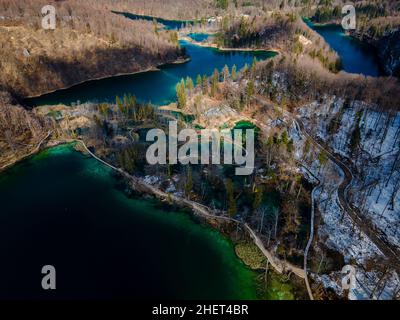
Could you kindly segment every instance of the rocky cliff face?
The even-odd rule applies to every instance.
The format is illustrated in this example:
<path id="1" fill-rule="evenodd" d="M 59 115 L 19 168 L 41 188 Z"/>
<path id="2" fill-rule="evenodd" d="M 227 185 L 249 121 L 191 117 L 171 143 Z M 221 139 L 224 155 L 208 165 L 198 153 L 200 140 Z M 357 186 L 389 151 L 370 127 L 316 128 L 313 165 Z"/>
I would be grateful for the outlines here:
<path id="1" fill-rule="evenodd" d="M 351 33 L 351 35 L 358 39 L 371 45 L 376 48 L 381 64 L 385 74 L 400 77 L 400 28 L 396 28 L 389 31 L 379 38 L 375 38 L 367 34 L 363 34 L 356 32 Z"/>
<path id="2" fill-rule="evenodd" d="M 399 77 L 400 75 L 400 28 L 391 32 L 378 41 L 377 45 L 380 58 L 381 58 L 386 74 L 393 75 Z"/>

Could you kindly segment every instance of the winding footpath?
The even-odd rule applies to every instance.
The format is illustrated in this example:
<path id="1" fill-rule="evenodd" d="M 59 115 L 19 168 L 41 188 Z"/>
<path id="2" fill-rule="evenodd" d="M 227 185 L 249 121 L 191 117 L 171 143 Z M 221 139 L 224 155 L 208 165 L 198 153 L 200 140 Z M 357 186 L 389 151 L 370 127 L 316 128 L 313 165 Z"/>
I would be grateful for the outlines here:
<path id="1" fill-rule="evenodd" d="M 332 162 L 336 164 L 339 169 L 343 172 L 344 178 L 338 188 L 338 202 L 343 211 L 347 213 L 353 222 L 376 246 L 390 261 L 393 265 L 398 273 L 400 273 L 400 250 L 382 239 L 382 237 L 373 225 L 362 214 L 359 209 L 351 205 L 348 199 L 348 192 L 352 183 L 354 176 L 348 165 L 337 155 L 332 152 L 329 147 L 322 142 L 315 139 L 312 135 L 308 133 L 299 117 L 285 110 L 281 111 L 292 120 L 296 126 L 300 134 L 308 138 L 311 143 L 317 148 L 324 151 Z M 254 99 L 261 104 L 270 106 L 272 104 L 259 96 Z"/>
<path id="2" fill-rule="evenodd" d="M 45 141 L 51 136 L 52 132 L 53 131 L 48 131 L 46 135 L 40 140 L 36 146 L 36 147 L 26 154 L 11 162 L 7 163 L 1 167 L 0 166 L 0 171 L 2 171 L 16 164 L 16 163 L 21 161 L 33 155 L 38 152 Z"/>
<path id="3" fill-rule="evenodd" d="M 324 150 L 330 160 L 336 164 L 340 168 L 344 175 L 344 178 L 338 188 L 338 196 L 339 204 L 343 211 L 348 214 L 353 222 L 376 246 L 390 261 L 398 272 L 400 272 L 400 253 L 399 249 L 386 242 L 368 219 L 362 214 L 358 208 L 350 204 L 348 197 L 349 190 L 354 178 L 354 176 L 350 168 L 336 155 L 322 142 L 316 141 L 304 128 L 304 124 L 298 119 L 294 119 L 303 133 L 308 137 L 313 144 L 321 150 Z"/>
<path id="4" fill-rule="evenodd" d="M 311 193 L 311 203 L 312 209 L 311 207 L 310 228 L 310 233 L 308 241 L 306 247 L 304 251 L 303 264 L 303 273 L 307 291 L 309 296 L 310 300 L 314 300 L 313 294 L 311 288 L 308 278 L 307 264 L 308 258 L 308 254 L 312 244 L 314 237 L 314 229 L 315 207 L 315 193 L 320 186 L 320 182 L 318 178 L 313 175 L 306 167 L 301 164 L 315 179 L 318 183 L 313 189 Z M 264 105 L 270 106 L 269 104 L 261 98 L 256 96 L 257 97 L 253 97 L 256 101 Z M 262 128 L 266 129 L 266 125 L 262 123 L 256 119 L 251 120 L 258 126 Z M 298 132 L 301 134 L 301 131 Z"/>
<path id="5" fill-rule="evenodd" d="M 265 247 L 262 241 L 248 224 L 233 218 L 214 214 L 212 209 L 204 205 L 194 201 L 171 194 L 165 192 L 145 182 L 139 178 L 129 174 L 123 170 L 112 165 L 98 157 L 88 148 L 83 140 L 75 139 L 74 141 L 80 143 L 89 155 L 106 166 L 116 171 L 131 182 L 133 188 L 151 194 L 164 201 L 171 201 L 179 205 L 192 209 L 194 213 L 204 218 L 220 220 L 234 223 L 242 226 L 247 231 L 254 242 L 264 255 L 275 270 L 279 273 L 290 272 L 303 279 L 305 279 L 306 275 L 304 269 L 295 266 L 286 261 L 282 261 L 267 249 Z"/>
<path id="6" fill-rule="evenodd" d="M 307 266 L 309 249 L 310 249 L 314 238 L 314 231 L 315 209 L 315 194 L 319 188 L 319 181 L 317 185 L 317 186 L 314 187 L 311 193 L 312 206 L 311 211 L 310 228 L 310 232 L 309 239 L 308 241 L 304 252 L 303 267 L 305 275 L 305 281 L 310 300 L 314 300 L 314 298 L 312 292 L 311 287 L 308 280 Z"/>

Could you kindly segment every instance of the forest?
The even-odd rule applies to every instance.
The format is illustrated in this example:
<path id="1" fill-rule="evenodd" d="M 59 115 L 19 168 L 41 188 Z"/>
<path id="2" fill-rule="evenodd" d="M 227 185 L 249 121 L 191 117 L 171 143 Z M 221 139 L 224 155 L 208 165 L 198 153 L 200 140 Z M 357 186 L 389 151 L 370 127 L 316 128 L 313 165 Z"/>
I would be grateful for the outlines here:
<path id="1" fill-rule="evenodd" d="M 367 102 L 371 108 L 375 106 L 378 110 L 391 111 L 399 111 L 399 106 L 398 102 L 400 98 L 399 94 L 400 90 L 398 80 L 391 77 L 370 77 L 342 72 L 336 74 L 332 73 L 315 63 L 311 57 L 305 56 L 300 59 L 296 59 L 292 57 L 282 56 L 261 64 L 258 73 L 266 91 L 272 100 L 294 107 L 304 103 L 316 100 L 327 94 L 339 96 L 344 96 L 350 100 L 361 100 Z M 285 89 L 283 91 L 275 89 L 270 79 L 273 72 L 280 74 L 279 85 L 283 85 Z M 384 82 L 384 86 L 380 85 Z"/>
<path id="2" fill-rule="evenodd" d="M 51 126 L 51 120 L 47 118 L 38 116 L 22 107 L 7 93 L 0 91 L 0 149 L 1 153 L 0 162 L 0 170 L 13 164 L 21 159 L 24 155 L 29 154 L 46 135 Z"/>
<path id="3" fill-rule="evenodd" d="M 276 50 L 280 52 L 289 53 L 298 56 L 304 53 L 316 58 L 323 66 L 333 72 L 338 72 L 341 67 L 341 63 L 337 54 L 331 50 L 329 46 L 321 36 L 306 26 L 301 17 L 294 13 L 289 14 L 273 13 L 261 16 L 255 16 L 251 18 L 244 16 L 235 16 L 225 15 L 221 22 L 221 30 L 216 36 L 216 42 L 219 46 L 231 48 L 248 48 L 272 50 Z"/>
<path id="4" fill-rule="evenodd" d="M 371 77 L 341 71 L 341 60 L 323 38 L 304 23 L 303 14 L 320 23 L 338 22 L 342 0 L 149 0 L 126 0 L 50 1 L 57 9 L 57 26 L 55 30 L 42 30 L 40 7 L 50 2 L 43 0 L 2 0 L 0 4 L 0 170 L 40 150 L 42 145 L 50 147 L 58 144 L 84 142 L 86 150 L 110 164 L 126 177 L 137 179 L 167 195 L 161 205 L 174 210 L 174 197 L 197 203 L 217 216 L 237 222 L 221 226 L 221 231 L 235 241 L 244 241 L 240 250 L 245 250 L 251 239 L 244 235 L 244 224 L 254 231 L 263 246 L 278 260 L 292 265 L 309 276 L 315 299 L 346 296 L 328 277 L 340 277 L 340 267 L 348 263 L 356 265 L 362 282 L 371 298 L 383 296 L 387 282 L 396 286 L 387 290 L 395 299 L 400 291 L 398 279 L 393 274 L 398 260 L 385 257 L 379 251 L 383 247 L 395 248 L 400 241 L 397 201 L 400 183 L 398 142 L 400 138 L 400 85 L 397 77 Z M 235 65 L 211 72 L 181 79 L 165 68 L 176 92 L 176 101 L 164 107 L 141 101 L 129 92 L 115 97 L 115 102 L 91 102 L 25 108 L 21 105 L 24 98 L 67 87 L 87 80 L 154 69 L 164 64 L 185 62 L 187 58 L 178 41 L 187 30 L 166 30 L 156 21 L 130 20 L 112 10 L 172 19 L 202 19 L 218 16 L 218 32 L 211 35 L 214 47 L 239 49 L 274 50 L 278 55 L 263 61 L 254 60 L 239 70 Z M 204 129 L 255 129 L 255 168 L 249 176 L 235 176 L 236 165 L 222 163 L 217 165 L 149 164 L 145 156 L 150 144 L 144 137 L 150 129 L 167 129 L 171 119 L 178 122 L 178 130 L 190 128 L 197 135 Z M 398 1 L 356 1 L 359 25 L 353 36 L 379 46 L 384 38 L 384 51 L 390 56 L 395 76 L 399 30 Z M 137 196 L 127 182 L 122 188 L 128 196 Z M 294 274 L 283 271 L 287 281 L 293 281 Z M 158 90 L 151 82 L 150 90 Z"/>
<path id="5" fill-rule="evenodd" d="M 4 17 L 0 20 L 1 64 L 0 87 L 20 96 L 38 95 L 53 90 L 69 86 L 73 84 L 94 78 L 104 77 L 122 73 L 130 73 L 156 67 L 161 64 L 174 61 L 182 55 L 176 38 L 172 32 L 165 31 L 150 22 L 130 20 L 111 12 L 107 6 L 98 1 L 73 1 L 51 2 L 56 6 L 57 18 L 57 26 L 55 30 L 41 30 L 41 7 L 49 1 L 33 0 L 23 2 L 10 0 L 0 2 L 0 11 Z M 74 72 L 69 72 L 72 68 Z"/>
<path id="6" fill-rule="evenodd" d="M 253 207 L 243 201 L 247 191 L 233 181 L 226 183 L 226 211 L 243 216 L 259 233 L 267 247 L 272 247 L 280 258 L 298 264 L 302 256 L 301 249 L 309 220 L 309 207 L 306 183 L 301 179 L 305 176 L 314 183 L 314 190 L 322 189 L 317 196 L 310 195 L 318 207 L 316 214 L 319 231 L 309 258 L 310 270 L 316 273 L 331 272 L 332 266 L 344 264 L 341 253 L 350 254 L 368 281 L 364 280 L 371 297 L 377 294 L 378 298 L 385 292 L 392 281 L 397 284 L 389 295 L 392 300 L 399 293 L 396 275 L 396 256 L 389 255 L 384 258 L 370 243 L 361 236 L 361 232 L 377 233 L 385 246 L 397 250 L 398 238 L 398 209 L 396 203 L 400 178 L 398 174 L 399 160 L 399 85 L 397 79 L 387 77 L 375 78 L 349 74 L 342 72 L 334 74 L 316 64 L 307 56 L 297 59 L 286 56 L 279 56 L 269 61 L 255 62 L 239 71 L 225 67 L 220 73 L 217 69 L 208 82 L 196 81 L 196 88 L 188 78 L 182 108 L 196 115 L 195 125 L 215 126 L 218 121 L 209 121 L 213 116 L 224 123 L 230 123 L 229 118 L 236 119 L 235 115 L 239 114 L 260 127 L 258 157 L 256 161 L 259 175 L 255 174 L 253 189 Z M 362 223 L 356 224 L 337 204 L 334 194 L 343 183 L 337 161 L 332 154 L 344 160 L 354 173 L 353 184 L 347 195 L 349 201 L 355 206 Z M 277 192 L 280 205 L 278 211 L 257 207 L 258 192 L 270 194 Z M 301 128 L 295 125 L 289 114 L 296 114 Z M 299 137 L 299 131 L 308 131 L 306 137 Z M 183 82 L 177 93 L 182 95 Z M 316 179 L 321 184 L 320 188 L 315 185 Z M 314 293 L 319 292 L 318 288 L 313 286 Z M 303 175 L 298 174 L 300 166 Z"/>

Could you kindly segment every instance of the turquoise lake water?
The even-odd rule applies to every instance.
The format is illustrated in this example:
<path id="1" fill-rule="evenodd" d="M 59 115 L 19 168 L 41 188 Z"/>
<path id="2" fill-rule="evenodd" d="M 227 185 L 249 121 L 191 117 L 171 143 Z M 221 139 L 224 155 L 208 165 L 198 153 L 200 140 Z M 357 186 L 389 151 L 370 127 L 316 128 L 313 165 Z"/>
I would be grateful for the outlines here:
<path id="1" fill-rule="evenodd" d="M 162 105 L 170 103 L 176 100 L 176 85 L 182 78 L 191 77 L 195 81 L 198 74 L 211 76 L 215 69 L 222 70 L 225 64 L 231 68 L 235 64 L 238 69 L 242 68 L 246 63 L 250 65 L 255 57 L 260 60 L 275 56 L 275 52 L 232 52 L 220 51 L 216 49 L 200 47 L 181 40 L 182 47 L 186 48 L 187 52 L 191 59 L 189 62 L 182 64 L 173 64 L 161 67 L 159 71 L 154 71 L 129 75 L 120 76 L 86 82 L 69 88 L 44 95 L 38 98 L 28 99 L 28 103 L 32 105 L 50 105 L 62 103 L 68 105 L 79 102 L 115 102 L 116 96 L 122 96 L 129 93 L 134 94 L 140 102 L 150 102 L 157 105 Z"/>
<path id="2" fill-rule="evenodd" d="M 149 16 L 144 15 L 140 15 L 124 12 L 115 12 L 116 14 L 120 14 L 130 19 L 137 20 L 156 21 L 164 25 L 165 29 L 170 30 L 176 30 L 181 29 L 183 25 L 184 26 L 193 24 L 193 20 L 184 20 L 186 21 L 180 20 L 171 20 L 165 19 Z"/>
<path id="3" fill-rule="evenodd" d="M 256 299 L 255 281 L 256 273 L 248 269 L 236 256 L 231 242 L 216 231 L 192 220 L 187 213 L 168 211 L 155 201 L 127 197 L 124 191 L 125 184 L 114 176 L 113 172 L 92 158 L 77 152 L 70 146 L 61 146 L 43 152 L 17 165 L 0 175 L 0 202 L 2 206 L 0 217 L 0 251 L 3 257 L 0 266 L 0 299 L 11 298 L 133 298 L 148 299 L 152 298 L 185 299 Z M 53 291 L 41 290 L 41 267 L 53 264 L 57 272 L 57 289 Z"/>
<path id="4" fill-rule="evenodd" d="M 3 257 L 0 266 L 0 298 L 91 298 L 238 299 L 256 299 L 256 273 L 250 270 L 236 257 L 231 242 L 216 231 L 198 223 L 186 213 L 166 210 L 155 201 L 128 197 L 125 191 L 125 185 L 108 169 L 93 159 L 74 151 L 71 146 L 61 146 L 43 152 L 17 165 L 0 175 L 0 200 L 2 207 L 0 218 L 0 249 Z M 115 101 L 115 97 L 128 93 L 135 94 L 140 101 L 146 101 L 160 105 L 175 101 L 175 84 L 187 76 L 194 78 L 199 74 L 211 75 L 215 67 L 221 70 L 226 63 L 231 68 L 235 63 L 239 70 L 246 63 L 250 64 L 255 56 L 260 59 L 271 57 L 275 53 L 223 52 L 182 42 L 192 60 L 185 64 L 164 66 L 158 71 L 91 81 L 30 100 L 31 104 L 36 105 L 93 101 Z M 373 75 L 378 73 L 368 55 L 357 46 L 342 48 L 349 40 L 334 29 L 319 30 L 343 58 L 343 64 L 346 71 Z M 41 290 L 41 267 L 48 264 L 55 265 L 57 272 L 57 291 L 46 291 Z"/>
<path id="5" fill-rule="evenodd" d="M 318 26 L 313 24 L 308 20 L 304 20 L 308 25 L 322 36 L 332 49 L 336 51 L 341 58 L 343 70 L 350 73 L 356 73 L 375 77 L 383 74 L 379 66 L 379 63 L 375 49 L 345 34 L 341 26 L 335 25 L 326 25 Z"/>
<path id="6" fill-rule="evenodd" d="M 209 37 L 209 35 L 205 33 L 191 33 L 187 35 L 189 36 L 189 37 L 198 42 L 202 42 L 208 39 Z"/>
<path id="7" fill-rule="evenodd" d="M 71 146 L 62 146 L 48 150 L 17 165 L 0 175 L 0 200 L 3 209 L 0 218 L 0 248 L 4 258 L 0 268 L 0 298 L 114 298 L 213 299 L 256 299 L 256 272 L 250 270 L 235 255 L 232 243 L 217 231 L 196 222 L 185 212 L 170 212 L 152 200 L 128 198 L 124 191 L 125 185 L 115 177 L 111 171 L 96 161 L 73 150 Z M 128 93 L 135 94 L 140 101 L 147 101 L 157 104 L 165 104 L 176 100 L 175 83 L 188 76 L 194 78 L 199 74 L 211 75 L 215 68 L 221 70 L 225 65 L 241 67 L 252 62 L 255 55 L 259 60 L 271 57 L 274 53 L 223 52 L 182 42 L 192 60 L 185 64 L 164 66 L 158 71 L 91 81 L 30 100 L 35 105 L 97 101 L 115 101 L 115 97 Z M 41 267 L 48 264 L 55 265 L 57 272 L 57 291 L 46 292 L 41 289 Z"/>

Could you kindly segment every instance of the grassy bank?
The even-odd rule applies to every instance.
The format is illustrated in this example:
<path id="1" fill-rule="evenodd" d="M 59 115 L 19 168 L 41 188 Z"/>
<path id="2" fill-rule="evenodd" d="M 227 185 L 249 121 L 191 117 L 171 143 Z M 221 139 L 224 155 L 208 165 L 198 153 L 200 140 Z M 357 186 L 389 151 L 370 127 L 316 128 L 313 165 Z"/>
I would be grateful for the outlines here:
<path id="1" fill-rule="evenodd" d="M 270 267 L 268 269 L 267 276 L 265 270 L 266 270 L 267 262 L 266 258 L 255 244 L 247 241 L 241 241 L 235 245 L 235 251 L 238 257 L 250 268 L 259 272 L 259 275 L 257 279 L 257 287 L 259 298 L 265 300 L 292 300 L 305 299 L 306 295 L 303 282 L 301 280 L 285 275 L 281 275 L 277 273 Z"/>

